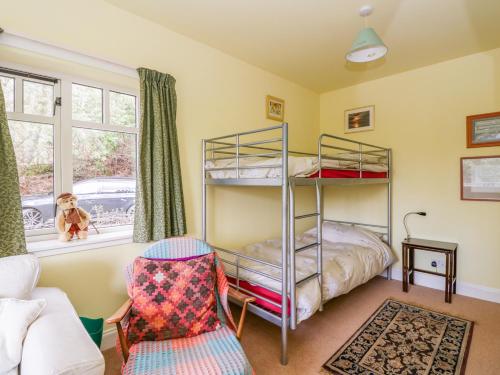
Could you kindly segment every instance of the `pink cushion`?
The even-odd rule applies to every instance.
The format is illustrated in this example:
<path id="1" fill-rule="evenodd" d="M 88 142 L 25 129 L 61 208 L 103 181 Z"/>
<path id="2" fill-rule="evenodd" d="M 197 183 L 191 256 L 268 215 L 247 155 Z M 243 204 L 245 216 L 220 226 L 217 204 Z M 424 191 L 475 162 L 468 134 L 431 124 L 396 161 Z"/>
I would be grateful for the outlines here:
<path id="1" fill-rule="evenodd" d="M 132 290 L 131 291 L 133 302 L 129 320 L 128 337 L 130 344 L 142 341 L 158 341 L 181 337 L 190 337 L 215 330 L 219 327 L 220 322 L 217 316 L 217 305 L 215 293 L 216 275 L 214 253 L 186 260 L 165 260 L 137 258 L 134 262 Z"/>

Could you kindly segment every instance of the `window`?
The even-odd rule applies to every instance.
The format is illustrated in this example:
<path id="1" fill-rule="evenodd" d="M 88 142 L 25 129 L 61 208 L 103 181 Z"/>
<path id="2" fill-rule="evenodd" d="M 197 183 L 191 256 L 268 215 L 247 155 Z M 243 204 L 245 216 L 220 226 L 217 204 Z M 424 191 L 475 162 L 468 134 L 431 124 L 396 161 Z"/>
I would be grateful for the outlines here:
<path id="1" fill-rule="evenodd" d="M 6 111 L 9 112 L 13 112 L 14 110 L 14 78 L 10 77 L 2 76 L 0 76 L 0 80 L 2 87 L 5 101 Z"/>
<path id="2" fill-rule="evenodd" d="M 50 80 L 36 79 L 34 75 L 11 74 L 2 68 L 0 80 L 4 94 L 9 125 L 17 160 L 25 228 L 27 235 L 54 233 L 55 199 L 61 192 L 71 191 L 77 195 L 79 206 L 91 213 L 93 224 L 99 229 L 133 224 L 135 205 L 135 189 L 137 138 L 137 99 L 135 93 L 102 84 L 90 83 L 77 79 L 66 78 Z M 60 97 L 61 106 L 55 105 Z"/>

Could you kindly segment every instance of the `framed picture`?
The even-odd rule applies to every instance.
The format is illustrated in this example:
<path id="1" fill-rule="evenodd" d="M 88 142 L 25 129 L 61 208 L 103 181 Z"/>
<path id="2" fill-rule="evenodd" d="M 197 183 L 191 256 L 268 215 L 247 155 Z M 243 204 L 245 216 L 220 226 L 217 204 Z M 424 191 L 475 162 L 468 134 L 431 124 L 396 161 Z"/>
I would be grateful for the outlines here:
<path id="1" fill-rule="evenodd" d="M 500 201 L 500 155 L 496 156 L 461 157 L 461 200 Z"/>
<path id="2" fill-rule="evenodd" d="M 284 119 L 284 107 L 285 103 L 284 100 L 279 98 L 268 95 L 266 98 L 266 117 L 269 119 L 279 121 L 283 121 Z"/>
<path id="3" fill-rule="evenodd" d="M 359 132 L 361 131 L 374 130 L 374 106 L 366 106 L 368 107 L 357 108 L 345 111 L 345 133 Z"/>
<path id="4" fill-rule="evenodd" d="M 491 113 L 469 116 L 466 117 L 467 129 L 467 148 L 496 146 L 500 146 L 500 112 L 494 112 L 496 113 Z"/>

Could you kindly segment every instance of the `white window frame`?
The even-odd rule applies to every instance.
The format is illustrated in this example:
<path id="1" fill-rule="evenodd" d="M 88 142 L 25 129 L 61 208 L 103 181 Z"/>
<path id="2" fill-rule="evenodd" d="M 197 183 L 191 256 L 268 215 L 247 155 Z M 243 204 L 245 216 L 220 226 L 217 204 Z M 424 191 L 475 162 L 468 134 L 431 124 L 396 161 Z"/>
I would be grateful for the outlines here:
<path id="1" fill-rule="evenodd" d="M 49 81 L 41 80 L 31 77 L 23 77 L 18 75 L 1 72 L 0 75 L 7 77 L 14 78 L 14 112 L 7 112 L 7 120 L 28 122 L 51 125 L 53 130 L 53 191 L 54 197 L 58 196 L 61 192 L 60 175 L 61 177 L 61 160 L 55 156 L 61 153 L 61 119 L 59 113 L 59 107 L 55 106 L 55 112 L 54 116 L 48 116 L 28 114 L 23 113 L 24 108 L 23 95 L 24 88 L 23 82 L 27 81 L 39 83 L 47 85 L 53 85 L 54 88 L 53 93 L 54 99 L 61 95 L 61 81 L 51 84 Z M 55 233 L 55 227 L 53 228 L 48 228 L 25 231 L 26 237 L 45 235 Z M 36 74 L 34 71 L 29 71 Z"/>
<path id="2" fill-rule="evenodd" d="M 15 97 L 14 106 L 14 112 L 7 112 L 7 119 L 53 125 L 54 145 L 54 171 L 53 180 L 54 200 L 62 191 L 73 191 L 73 162 L 72 147 L 62 147 L 66 144 L 72 145 L 72 129 L 77 128 L 135 134 L 136 146 L 136 176 L 138 165 L 139 123 L 140 106 L 138 84 L 136 90 L 64 74 L 44 71 L 34 68 L 0 61 L 0 66 L 24 72 L 56 78 L 58 82 L 54 84 L 54 100 L 58 97 L 62 97 L 62 105 L 55 107 L 55 116 L 51 117 L 38 115 L 23 114 L 23 80 L 47 84 L 51 82 L 1 72 L 0 75 L 15 79 L 14 93 Z M 72 83 L 101 89 L 103 94 L 102 123 L 96 123 L 72 119 Z M 99 247 L 100 240 L 91 228 L 91 237 L 97 237 L 88 242 L 89 246 L 73 241 L 72 246 L 68 246 L 69 243 L 60 243 L 69 248 L 69 251 L 61 251 L 62 246 L 54 245 L 57 234 L 56 227 L 24 231 L 28 242 L 45 242 L 45 244 L 33 246 L 32 251 L 50 252 L 54 250 L 56 254 L 84 249 Z M 135 115 L 136 127 L 109 124 L 110 114 L 109 91 L 135 96 L 136 111 Z M 133 225 L 120 225 L 110 227 L 98 228 L 105 246 L 110 246 L 116 243 L 124 243 L 124 238 L 130 238 Z"/>

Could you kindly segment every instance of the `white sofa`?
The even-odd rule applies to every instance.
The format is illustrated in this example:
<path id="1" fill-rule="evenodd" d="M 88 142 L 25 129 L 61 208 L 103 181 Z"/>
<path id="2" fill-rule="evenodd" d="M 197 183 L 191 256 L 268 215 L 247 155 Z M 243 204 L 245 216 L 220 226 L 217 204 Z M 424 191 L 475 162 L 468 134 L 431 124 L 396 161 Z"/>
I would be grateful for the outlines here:
<path id="1" fill-rule="evenodd" d="M 103 375 L 105 366 L 104 359 L 100 351 L 87 333 L 76 312 L 66 294 L 57 288 L 34 287 L 30 292 L 30 296 L 21 299 L 44 299 L 47 304 L 38 317 L 29 327 L 23 345 L 21 361 L 19 368 L 19 375 L 88 375 Z M 24 283 L 24 289 L 30 285 L 35 286 L 38 280 L 38 275 L 31 276 L 33 280 L 25 280 L 34 272 L 39 273 L 38 259 L 31 255 L 24 255 L 16 257 L 0 258 L 0 297 L 9 297 L 20 298 L 20 296 L 5 296 L 5 293 L 12 293 L 10 286 L 2 291 L 2 284 L 17 282 L 20 284 Z M 16 267 L 8 266 L 2 267 L 5 261 L 17 263 Z M 26 269 L 26 264 L 28 264 L 32 269 Z M 24 260 L 18 263 L 16 258 Z M 19 267 L 25 267 L 20 272 Z M 9 275 L 9 269 L 13 272 Z"/>

